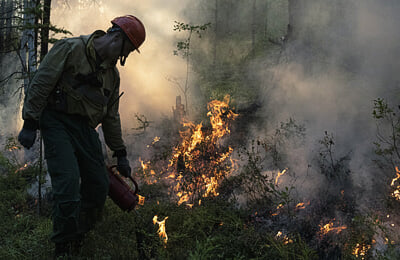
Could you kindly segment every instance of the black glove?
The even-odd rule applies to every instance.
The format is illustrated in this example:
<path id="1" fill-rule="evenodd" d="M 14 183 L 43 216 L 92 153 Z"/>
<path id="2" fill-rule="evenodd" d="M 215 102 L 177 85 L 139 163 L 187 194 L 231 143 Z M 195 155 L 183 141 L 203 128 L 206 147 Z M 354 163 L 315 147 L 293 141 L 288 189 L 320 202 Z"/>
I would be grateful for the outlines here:
<path id="1" fill-rule="evenodd" d="M 120 174 L 125 177 L 130 177 L 131 175 L 131 168 L 129 164 L 129 161 L 126 156 L 121 156 L 123 157 L 117 157 L 117 169 Z"/>
<path id="2" fill-rule="evenodd" d="M 24 123 L 23 127 L 18 136 L 18 140 L 25 148 L 30 149 L 34 143 L 36 138 L 36 131 L 38 128 L 38 122 L 33 120 L 25 120 Z"/>
<path id="3" fill-rule="evenodd" d="M 32 147 L 35 141 L 36 137 L 36 130 L 34 130 L 23 128 L 20 132 L 18 136 L 18 140 L 22 146 L 23 145 L 25 148 L 29 149 Z"/>

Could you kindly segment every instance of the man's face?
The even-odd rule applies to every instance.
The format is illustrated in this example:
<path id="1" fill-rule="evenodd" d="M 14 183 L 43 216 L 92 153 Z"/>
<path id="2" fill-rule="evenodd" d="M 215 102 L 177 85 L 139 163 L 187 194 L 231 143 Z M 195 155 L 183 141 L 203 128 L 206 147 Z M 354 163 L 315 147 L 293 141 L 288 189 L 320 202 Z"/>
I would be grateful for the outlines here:
<path id="1" fill-rule="evenodd" d="M 121 55 L 122 56 L 126 58 L 128 57 L 130 53 L 136 49 L 129 39 L 125 38 L 121 33 L 116 33 L 112 35 L 108 49 L 108 57 L 115 65 Z M 123 46 L 122 52 L 121 54 L 121 49 Z"/>

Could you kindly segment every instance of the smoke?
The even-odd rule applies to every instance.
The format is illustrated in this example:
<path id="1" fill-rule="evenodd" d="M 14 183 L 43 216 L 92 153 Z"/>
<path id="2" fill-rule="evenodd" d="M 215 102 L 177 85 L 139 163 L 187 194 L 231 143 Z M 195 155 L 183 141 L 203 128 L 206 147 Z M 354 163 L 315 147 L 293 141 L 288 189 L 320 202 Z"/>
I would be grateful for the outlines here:
<path id="1" fill-rule="evenodd" d="M 121 80 L 121 91 L 125 92 L 120 101 L 120 111 L 123 128 L 131 128 L 134 124 L 134 113 L 144 114 L 149 119 L 154 120 L 159 118 L 163 114 L 171 114 L 176 96 L 180 94 L 177 88 L 166 79 L 172 76 L 178 78 L 184 78 L 185 66 L 183 59 L 173 55 L 176 40 L 173 28 L 174 21 L 180 19 L 180 13 L 184 7 L 180 1 L 163 1 L 159 0 L 143 1 L 133 1 L 123 0 L 121 1 L 68 1 L 68 5 L 62 4 L 58 1 L 54 1 L 51 18 L 53 23 L 72 32 L 74 36 L 89 34 L 99 29 L 106 30 L 111 26 L 110 21 L 116 17 L 128 14 L 136 15 L 143 23 L 146 29 L 146 40 L 140 48 L 140 54 L 132 52 L 123 68 L 118 64 Z"/>
<path id="2" fill-rule="evenodd" d="M 306 126 L 307 138 L 304 147 L 288 149 L 290 165 L 285 166 L 295 169 L 306 177 L 310 170 L 308 166 L 313 161 L 321 146 L 318 140 L 322 139 L 325 131 L 332 133 L 335 143 L 335 153 L 338 159 L 350 153 L 352 159 L 349 164 L 354 182 L 367 189 L 372 189 L 376 184 L 372 176 L 375 172 L 371 162 L 376 131 L 376 126 L 372 116 L 373 100 L 380 97 L 396 103 L 400 94 L 399 89 L 400 48 L 398 44 L 400 39 L 398 14 L 400 6 L 395 0 L 387 1 L 359 0 L 326 2 L 314 0 L 301 1 L 301 9 L 295 20 L 296 36 L 287 35 L 282 52 L 270 51 L 248 63 L 247 78 L 256 78 L 256 84 L 260 90 L 259 96 L 263 101 L 263 107 L 258 113 L 263 122 L 262 128 L 252 132 L 254 136 L 265 134 L 265 129 L 272 131 L 282 122 L 292 118 Z M 134 113 L 144 114 L 149 120 L 158 120 L 162 114 L 170 115 L 176 97 L 181 92 L 166 78 L 171 76 L 181 79 L 185 77 L 186 67 L 183 58 L 171 55 L 178 40 L 173 28 L 174 20 L 199 24 L 213 22 L 214 12 L 214 3 L 187 1 L 183 4 L 179 0 L 167 1 L 158 0 L 140 1 L 53 1 L 51 18 L 53 24 L 71 31 L 74 36 L 89 34 L 98 29 L 106 30 L 111 25 L 110 21 L 115 17 L 127 14 L 133 14 L 143 21 L 148 36 L 140 49 L 141 54 L 134 53 L 130 55 L 124 67 L 119 67 L 121 78 L 121 91 L 126 92 L 119 102 L 123 128 L 130 129 L 135 124 Z M 239 60 L 248 53 L 252 24 L 252 5 L 244 2 L 230 5 L 221 1 L 219 8 L 238 7 L 241 15 L 235 16 L 237 10 L 231 10 L 222 16 L 219 12 L 219 30 L 227 29 L 225 35 L 232 35 L 235 40 L 249 38 L 236 46 L 221 39 L 217 42 L 220 64 L 233 59 Z M 284 36 L 288 21 L 287 2 L 267 1 L 258 5 L 268 5 L 268 13 L 258 13 L 257 19 L 267 21 L 265 28 L 256 27 L 266 33 Z M 205 59 L 212 60 L 214 45 L 211 38 L 216 28 L 212 27 L 205 38 L 197 41 L 197 47 L 203 51 Z M 312 182 L 303 185 L 313 186 Z M 193 57 L 202 56 L 195 53 Z"/>
<path id="3" fill-rule="evenodd" d="M 271 129 L 289 118 L 293 118 L 304 124 L 307 130 L 307 139 L 303 155 L 306 159 L 301 166 L 297 161 L 287 167 L 295 169 L 304 168 L 316 156 L 321 144 L 317 141 L 323 138 L 325 130 L 334 136 L 334 151 L 337 159 L 347 154 L 351 155 L 350 167 L 352 182 L 363 191 L 379 191 L 379 185 L 389 185 L 382 179 L 376 180 L 377 170 L 373 163 L 373 143 L 376 139 L 376 123 L 372 117 L 373 99 L 384 98 L 394 106 L 398 106 L 399 89 L 399 47 L 398 43 L 400 35 L 398 31 L 400 21 L 397 17 L 400 10 L 400 5 L 393 1 L 361 1 L 355 0 L 334 2 L 302 1 L 303 3 L 294 38 L 289 35 L 278 65 L 272 66 L 258 60 L 251 65 L 251 70 L 256 70 L 256 74 L 262 85 L 262 94 L 265 104 L 262 113 L 269 116 L 265 125 Z M 290 157 L 297 158 L 299 154 L 291 153 Z M 395 174 L 388 172 L 386 178 Z M 267 55 L 265 59 L 273 58 Z M 307 180 L 312 184 L 314 180 Z"/>
<path id="4" fill-rule="evenodd" d="M 16 118 L 21 119 L 20 112 L 20 105 L 22 89 L 18 89 L 21 87 L 22 88 L 23 81 L 18 79 L 15 77 L 9 77 L 20 70 L 20 67 L 13 61 L 18 60 L 18 56 L 12 53 L 8 53 L 6 54 L 2 54 L 0 58 L 0 79 L 3 80 L 0 85 L 0 149 L 2 149 L 6 142 L 7 138 L 12 136 L 22 125 L 21 120 L 15 120 Z M 20 75 L 19 73 L 14 75 Z"/>

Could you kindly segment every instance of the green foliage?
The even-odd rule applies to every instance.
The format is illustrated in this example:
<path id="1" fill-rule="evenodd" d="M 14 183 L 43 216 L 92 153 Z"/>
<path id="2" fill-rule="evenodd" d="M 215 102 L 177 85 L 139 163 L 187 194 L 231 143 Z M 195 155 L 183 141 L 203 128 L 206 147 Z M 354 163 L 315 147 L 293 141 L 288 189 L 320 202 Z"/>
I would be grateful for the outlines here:
<path id="1" fill-rule="evenodd" d="M 184 57 L 186 57 L 190 55 L 190 46 L 191 38 L 194 31 L 200 39 L 203 35 L 201 33 L 205 31 L 210 27 L 211 23 L 208 23 L 200 25 L 196 25 L 186 24 L 181 22 L 175 21 L 174 28 L 173 30 L 179 32 L 183 31 L 187 31 L 189 33 L 187 37 L 184 41 L 181 41 L 177 42 L 177 50 L 174 50 L 174 55 L 178 55 L 179 53 Z"/>
<path id="2" fill-rule="evenodd" d="M 188 34 L 184 41 L 177 42 L 177 50 L 174 50 L 174 55 L 182 55 L 182 57 L 186 59 L 186 75 L 184 87 L 177 83 L 178 88 L 184 96 L 185 100 L 186 111 L 188 114 L 188 96 L 190 88 L 189 83 L 189 69 L 191 50 L 191 45 L 192 35 L 194 31 L 200 39 L 201 37 L 201 33 L 207 30 L 207 28 L 212 24 L 208 23 L 201 25 L 194 25 L 186 24 L 181 22 L 175 21 L 174 30 L 179 32 L 183 31 L 184 32 L 188 32 Z"/>
<path id="3" fill-rule="evenodd" d="M 32 176 L 36 176 L 38 170 L 34 167 L 28 167 L 22 170 L 15 166 L 0 153 L 0 169 L 3 169 L 0 175 L 0 219 L 2 220 L 0 223 L 0 259 L 44 259 L 48 258 L 52 250 L 48 238 L 50 231 L 50 220 L 47 216 L 43 218 L 35 214 L 35 201 L 28 195 L 26 190 L 32 180 Z"/>
<path id="4" fill-rule="evenodd" d="M 395 166 L 400 162 L 400 151 L 399 147 L 400 143 L 400 119 L 399 114 L 396 113 L 394 108 L 393 108 L 383 99 L 377 98 L 379 99 L 374 100 L 374 108 L 372 113 L 373 117 L 377 122 L 377 140 L 378 141 L 374 142 L 375 148 L 375 153 L 382 159 L 375 161 L 383 168 L 390 167 L 393 171 Z"/>
<path id="5" fill-rule="evenodd" d="M 33 24 L 29 23 L 27 23 L 24 25 L 20 24 L 18 27 L 21 31 L 24 30 L 29 30 L 31 29 L 40 31 L 48 28 L 51 33 L 57 34 L 68 35 L 72 35 L 72 33 L 64 28 L 60 28 L 54 25 L 50 24 L 46 24 L 42 23 Z M 26 8 L 20 13 L 23 14 L 33 15 L 33 17 L 37 17 L 40 20 L 42 20 L 44 15 L 44 5 L 40 3 L 39 4 L 35 4 L 35 6 L 31 8 Z M 58 40 L 54 38 L 50 38 L 48 39 L 49 43 L 53 43 L 57 41 Z M 47 39 L 42 39 L 40 40 L 44 41 Z"/>
<path id="6" fill-rule="evenodd" d="M 310 251 L 307 246 L 300 241 L 294 241 L 293 245 L 283 246 L 265 247 L 271 243 L 271 236 L 266 237 L 263 232 L 258 232 L 248 220 L 248 212 L 236 208 L 230 203 L 222 199 L 209 199 L 203 200 L 201 205 L 190 208 L 183 206 L 178 206 L 166 200 L 166 195 L 156 192 L 161 189 L 157 184 L 142 186 L 141 193 L 147 198 L 145 204 L 134 211 L 129 213 L 121 211 L 109 198 L 106 203 L 102 221 L 87 236 L 83 247 L 80 253 L 81 259 L 266 259 L 267 254 L 276 255 L 285 254 L 285 250 L 293 250 L 295 243 L 297 248 L 303 248 L 295 254 L 302 255 Z M 47 217 L 38 216 L 35 212 L 26 191 L 29 181 L 22 171 L 14 173 L 18 168 L 12 166 L 4 157 L 0 157 L 2 164 L 6 164 L 7 171 L 0 177 L 0 216 L 2 220 L 0 224 L 0 259 L 48 259 L 52 257 L 54 247 L 49 240 L 49 235 L 51 231 L 51 220 Z M 168 217 L 166 221 L 166 230 L 169 239 L 167 243 L 160 239 L 157 233 L 158 226 L 153 224 L 152 219 L 156 214 L 161 219 Z M 310 258 L 296 258 L 300 259 L 312 259 Z"/>
<path id="7" fill-rule="evenodd" d="M 287 167 L 288 163 L 286 156 L 288 153 L 288 149 L 298 147 L 303 144 L 306 136 L 306 127 L 302 124 L 298 124 L 295 119 L 290 118 L 285 122 L 281 122 L 280 127 L 276 129 L 274 133 L 267 135 L 263 144 L 263 146 L 268 154 L 272 160 L 272 164 L 276 167 Z M 290 147 L 288 147 L 290 143 Z"/>
<path id="8" fill-rule="evenodd" d="M 322 174 L 331 180 L 335 180 L 342 184 L 347 183 L 350 172 L 349 168 L 347 164 L 350 160 L 350 156 L 348 154 L 343 156 L 336 160 L 335 152 L 334 151 L 335 143 L 333 135 L 325 131 L 323 138 L 318 141 L 321 145 L 319 153 L 318 163 Z"/>
<path id="9" fill-rule="evenodd" d="M 316 251 L 308 247 L 304 240 L 298 235 L 291 239 L 287 237 L 281 238 L 272 237 L 272 236 L 268 237 L 268 242 L 265 246 L 267 250 L 267 254 L 261 259 L 286 259 L 307 260 L 318 259 L 318 255 L 317 255 Z"/>
<path id="10" fill-rule="evenodd" d="M 259 210 L 265 211 L 269 209 L 271 211 L 276 211 L 277 206 L 284 207 L 289 215 L 292 214 L 294 200 L 292 194 L 295 187 L 289 184 L 285 186 L 281 187 L 278 180 L 278 174 L 288 170 L 286 168 L 289 164 L 287 157 L 288 150 L 298 146 L 303 143 L 305 136 L 305 127 L 297 123 L 294 119 L 290 119 L 285 122 L 281 122 L 280 127 L 276 129 L 270 134 L 263 138 L 256 140 L 252 140 L 249 147 L 244 147 L 240 149 L 238 154 L 241 162 L 239 166 L 241 170 L 237 175 L 232 176 L 224 182 L 219 192 L 225 196 L 235 198 L 242 197 L 246 199 L 247 207 L 256 211 Z M 273 170 L 265 170 L 267 169 L 275 169 Z"/>

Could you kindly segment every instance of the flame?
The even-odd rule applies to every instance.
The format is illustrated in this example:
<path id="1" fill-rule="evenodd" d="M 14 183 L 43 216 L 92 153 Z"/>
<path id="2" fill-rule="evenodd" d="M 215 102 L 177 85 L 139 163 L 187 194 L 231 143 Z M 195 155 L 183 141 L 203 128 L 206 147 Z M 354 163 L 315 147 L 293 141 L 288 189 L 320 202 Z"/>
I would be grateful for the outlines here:
<path id="1" fill-rule="evenodd" d="M 145 163 L 140 157 L 139 160 L 143 174 L 144 179 L 147 184 L 152 184 L 157 183 L 156 174 L 156 172 L 152 169 L 150 169 L 150 166 L 151 162 L 149 161 Z"/>
<path id="2" fill-rule="evenodd" d="M 287 169 L 287 168 L 282 171 L 283 172 L 278 172 L 278 174 L 275 180 L 275 185 L 279 184 L 278 183 L 279 178 L 284 174 L 286 173 Z"/>
<path id="3" fill-rule="evenodd" d="M 168 216 L 163 219 L 165 220 L 161 221 L 158 221 L 158 217 L 156 214 L 153 218 L 153 223 L 154 225 L 158 224 L 159 226 L 158 230 L 157 231 L 160 238 L 163 239 L 165 244 L 167 243 L 168 239 L 167 232 L 166 234 L 165 222 L 168 218 Z"/>
<path id="4" fill-rule="evenodd" d="M 221 138 L 230 133 L 229 124 L 238 115 L 231 111 L 228 104 L 230 97 L 228 96 L 222 101 L 215 100 L 208 103 L 207 107 L 209 111 L 207 115 L 210 119 L 211 128 L 204 127 L 202 122 L 198 124 L 191 122 L 184 122 L 182 125 L 184 130 L 180 131 L 181 140 L 179 144 L 175 149 L 169 163 L 166 177 L 170 182 L 174 182 L 173 186 L 173 190 L 178 198 L 178 205 L 190 201 L 190 204 L 194 204 L 195 200 L 199 200 L 203 197 L 219 196 L 217 190 L 222 180 L 232 172 L 233 160 L 229 158 L 233 152 L 233 148 L 229 147 L 226 148 L 221 145 Z"/>
<path id="5" fill-rule="evenodd" d="M 152 145 L 155 144 L 155 143 L 160 141 L 160 137 L 158 137 L 156 136 L 153 140 Z"/>
<path id="6" fill-rule="evenodd" d="M 276 207 L 277 212 L 272 214 L 272 216 L 276 216 L 279 215 L 280 211 L 280 208 L 281 210 L 284 206 L 282 203 L 280 204 Z"/>
<path id="7" fill-rule="evenodd" d="M 8 151 L 10 151 L 11 153 L 11 151 L 19 149 L 19 147 L 15 146 L 13 146 L 9 148 Z"/>
<path id="8" fill-rule="evenodd" d="M 16 170 L 15 171 L 14 173 L 17 173 L 21 171 L 26 169 L 28 166 L 27 162 L 26 164 L 25 162 L 24 166 L 23 166 Z"/>
<path id="9" fill-rule="evenodd" d="M 397 166 L 395 167 L 396 173 L 396 177 L 392 179 L 391 186 L 396 188 L 395 189 L 392 193 L 391 196 L 397 200 L 400 200 L 400 184 L 395 185 L 395 182 L 399 182 L 398 181 L 400 177 L 400 172 Z"/>
<path id="10" fill-rule="evenodd" d="M 308 207 L 310 205 L 310 201 L 306 202 L 308 203 L 301 202 L 303 203 L 298 203 L 296 206 L 296 210 L 305 209 L 307 205 Z"/>
<path id="11" fill-rule="evenodd" d="M 356 246 L 351 253 L 357 257 L 361 256 L 361 259 L 365 259 L 365 257 L 368 251 L 371 247 L 371 245 L 367 245 L 363 244 L 361 246 L 358 242 Z"/>
<path id="12" fill-rule="evenodd" d="M 275 236 L 276 239 L 282 240 L 285 245 L 290 244 L 288 243 L 293 243 L 293 240 L 289 238 L 280 231 L 279 230 Z"/>
<path id="13" fill-rule="evenodd" d="M 145 197 L 138 194 L 137 197 L 138 195 L 138 204 L 140 205 L 144 205 Z"/>
<path id="14" fill-rule="evenodd" d="M 325 235 L 331 232 L 335 232 L 337 234 L 341 232 L 343 230 L 347 229 L 347 226 L 343 225 L 343 226 L 334 227 L 334 223 L 332 222 L 336 219 L 332 219 L 334 220 L 330 222 L 329 223 L 324 225 L 320 225 L 320 233 L 321 235 Z"/>
<path id="15" fill-rule="evenodd" d="M 145 171 L 148 167 L 148 164 L 151 162 L 145 163 L 144 162 L 140 157 L 139 160 L 141 164 L 142 170 L 143 168 L 143 173 L 145 173 Z"/>
<path id="16" fill-rule="evenodd" d="M 230 96 L 226 94 L 223 101 L 215 100 L 208 103 L 207 107 L 209 111 L 206 115 L 210 117 L 210 122 L 212 126 L 214 134 L 214 138 L 220 138 L 224 136 L 228 133 L 230 133 L 228 126 L 225 122 L 226 122 L 225 118 L 228 119 L 233 119 L 238 116 L 238 115 L 232 112 L 229 108 L 229 104 Z"/>
<path id="17" fill-rule="evenodd" d="M 201 204 L 201 198 L 206 197 L 219 196 L 218 188 L 224 178 L 230 175 L 234 169 L 234 161 L 231 157 L 233 152 L 233 148 L 223 144 L 222 139 L 230 133 L 230 124 L 238 115 L 233 113 L 229 105 L 230 96 L 226 96 L 223 101 L 214 100 L 207 104 L 208 111 L 207 115 L 211 124 L 196 123 L 183 119 L 182 126 L 179 133 L 180 139 L 177 145 L 173 149 L 172 154 L 164 166 L 159 160 L 156 162 L 146 162 L 139 157 L 140 166 L 139 171 L 147 184 L 152 184 L 161 180 L 171 187 L 170 193 L 175 194 L 178 205 L 184 204 L 189 205 Z M 158 142 L 161 138 L 155 137 L 152 144 Z"/>

